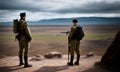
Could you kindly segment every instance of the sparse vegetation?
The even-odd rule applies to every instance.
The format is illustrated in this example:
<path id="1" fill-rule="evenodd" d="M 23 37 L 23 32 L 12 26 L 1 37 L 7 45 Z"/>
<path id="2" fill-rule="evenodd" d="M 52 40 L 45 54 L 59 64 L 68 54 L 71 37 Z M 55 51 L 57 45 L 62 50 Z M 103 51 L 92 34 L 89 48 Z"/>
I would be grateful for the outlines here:
<path id="1" fill-rule="evenodd" d="M 48 52 L 53 51 L 57 51 L 62 53 L 63 54 L 67 54 L 68 43 L 67 42 L 67 35 L 60 32 L 68 31 L 70 30 L 70 26 L 66 27 L 32 27 L 30 28 L 32 32 L 32 38 L 30 52 L 30 56 L 37 54 L 42 54 L 42 55 Z M 116 33 L 120 28 L 120 27 L 116 26 L 118 27 L 113 27 L 107 26 L 103 28 L 100 26 L 85 26 L 84 29 L 85 34 L 85 38 L 82 41 L 80 45 L 81 53 L 81 54 L 85 54 L 91 51 L 95 52 L 95 54 L 99 55 L 103 55 L 106 50 L 116 34 Z M 10 27 L 2 27 L 1 29 L 0 27 L 1 32 L 0 30 L 0 57 L 4 56 L 5 55 L 9 55 L 9 56 L 13 55 L 17 55 L 18 53 L 18 42 L 15 41 L 15 36 L 12 32 L 12 28 Z"/>

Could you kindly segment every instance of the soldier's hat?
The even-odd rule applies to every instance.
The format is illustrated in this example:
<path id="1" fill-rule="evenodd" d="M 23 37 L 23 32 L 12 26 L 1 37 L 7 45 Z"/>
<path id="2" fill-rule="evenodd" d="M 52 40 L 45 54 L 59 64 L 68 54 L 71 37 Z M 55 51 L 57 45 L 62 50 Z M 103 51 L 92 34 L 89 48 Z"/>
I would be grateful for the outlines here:
<path id="1" fill-rule="evenodd" d="M 77 19 L 73 19 L 73 23 L 78 23 L 78 20 Z"/>
<path id="2" fill-rule="evenodd" d="M 21 18 L 22 17 L 27 15 L 25 14 L 27 13 L 24 12 L 20 13 Z"/>

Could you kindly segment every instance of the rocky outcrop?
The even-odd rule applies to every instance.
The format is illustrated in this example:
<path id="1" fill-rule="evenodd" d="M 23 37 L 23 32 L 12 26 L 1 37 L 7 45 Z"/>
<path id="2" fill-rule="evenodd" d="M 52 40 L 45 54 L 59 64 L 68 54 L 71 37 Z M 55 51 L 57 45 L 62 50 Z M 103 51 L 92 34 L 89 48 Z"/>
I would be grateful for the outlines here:
<path id="1" fill-rule="evenodd" d="M 109 47 L 108 48 L 106 52 L 102 57 L 101 62 L 102 64 L 112 68 L 116 68 L 120 67 L 120 30 L 116 35 L 113 41 Z"/>

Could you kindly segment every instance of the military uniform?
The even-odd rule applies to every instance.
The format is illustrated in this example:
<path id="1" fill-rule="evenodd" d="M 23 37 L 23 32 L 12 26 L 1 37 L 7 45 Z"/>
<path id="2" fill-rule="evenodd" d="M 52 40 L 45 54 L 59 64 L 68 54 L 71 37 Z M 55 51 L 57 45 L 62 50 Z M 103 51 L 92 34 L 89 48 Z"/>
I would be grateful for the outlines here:
<path id="1" fill-rule="evenodd" d="M 70 50 L 70 54 L 73 55 L 74 55 L 74 52 L 76 52 L 76 54 L 80 54 L 79 45 L 80 45 L 80 41 L 79 41 L 75 38 L 73 38 L 73 34 L 75 33 L 77 26 L 73 26 L 72 28 L 71 26 L 71 30 L 68 37 L 70 41 L 70 47 L 71 45 Z"/>
<path id="2" fill-rule="evenodd" d="M 19 53 L 20 65 L 19 63 L 20 66 L 24 64 L 25 66 L 25 67 L 29 67 L 28 60 L 28 56 L 29 42 L 31 41 L 32 37 L 31 38 L 31 33 L 25 20 L 24 19 L 20 19 L 19 22 L 19 32 L 17 36 L 15 37 L 18 39 L 19 45 Z M 22 60 L 23 56 L 24 54 L 24 60 L 25 64 L 23 62 L 23 58 Z"/>
<path id="3" fill-rule="evenodd" d="M 29 42 L 32 38 L 31 39 L 31 34 L 29 28 L 28 28 L 25 20 L 20 20 L 19 23 L 20 23 L 19 26 L 20 24 L 19 29 L 20 27 L 19 31 L 20 29 L 18 36 L 19 34 L 19 49 L 20 47 L 19 52 L 20 57 L 21 56 L 23 52 L 23 51 L 25 48 L 24 55 L 26 58 L 28 54 Z"/>
<path id="4" fill-rule="evenodd" d="M 75 63 L 74 62 L 75 65 L 79 65 L 80 54 L 79 45 L 80 47 L 80 42 L 76 37 L 75 35 L 77 27 L 79 26 L 77 24 L 76 26 L 72 26 L 69 34 L 68 38 L 70 42 L 69 44 L 70 46 L 70 51 L 69 51 L 71 55 L 70 62 L 68 62 L 68 65 L 73 65 L 74 55 L 74 53 L 75 51 L 77 55 L 77 59 Z"/>

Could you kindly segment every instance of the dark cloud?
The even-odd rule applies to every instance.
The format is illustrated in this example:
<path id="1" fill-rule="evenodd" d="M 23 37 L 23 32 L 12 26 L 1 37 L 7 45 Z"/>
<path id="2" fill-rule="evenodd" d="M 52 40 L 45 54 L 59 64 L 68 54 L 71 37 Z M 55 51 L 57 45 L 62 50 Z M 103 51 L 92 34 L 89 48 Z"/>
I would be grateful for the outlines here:
<path id="1" fill-rule="evenodd" d="M 115 1 L 111 2 L 103 0 L 99 1 L 100 2 L 95 1 L 87 2 L 87 0 L 86 1 L 86 3 L 84 4 L 80 4 L 76 5 L 72 4 L 74 5 L 69 4 L 66 6 L 63 5 L 65 4 L 58 4 L 62 6 L 60 8 L 54 5 L 53 6 L 51 5 L 55 3 L 53 3 L 48 0 L 29 0 L 31 1 L 23 0 L 4 0 L 0 1 L 0 9 L 3 10 L 22 10 L 35 11 L 48 12 L 63 13 L 119 13 L 120 11 L 120 1 Z M 54 9 L 55 8 L 57 9 Z"/>
<path id="2" fill-rule="evenodd" d="M 56 10 L 56 12 L 61 13 L 120 13 L 120 2 L 116 2 L 110 3 L 102 1 L 100 2 L 92 2 L 82 5 L 76 6 L 78 7 L 64 8 L 60 10 Z M 54 11 L 53 10 L 53 12 L 54 12 Z"/>
<path id="3" fill-rule="evenodd" d="M 38 19 L 38 21 L 41 17 L 41 19 L 48 18 L 55 18 L 59 17 L 58 18 L 62 17 L 66 18 L 64 17 L 86 16 L 104 16 L 108 17 L 112 16 L 115 17 L 113 16 L 117 17 L 120 16 L 120 1 L 118 0 L 0 0 L 0 21 L 4 20 L 6 21 L 5 19 L 9 20 L 10 19 L 15 18 L 20 15 L 19 14 L 19 13 L 24 11 L 27 12 L 28 15 L 30 20 L 34 20 Z"/>
<path id="4" fill-rule="evenodd" d="M 32 4 L 32 1 L 28 2 L 30 1 L 22 0 L 3 0 L 1 1 L 0 2 L 0 9 L 3 10 L 25 10 L 32 11 L 36 10 L 34 11 L 39 10 L 40 11 L 41 10 L 42 12 L 43 8 L 44 7 L 39 7 L 36 5 L 35 5 L 34 1 Z"/>
<path id="5" fill-rule="evenodd" d="M 105 1 L 100 1 L 102 2 L 93 2 L 85 6 L 87 7 L 92 10 L 90 11 L 93 12 L 91 11 L 95 12 L 99 12 L 108 13 L 106 12 L 110 13 L 109 12 L 113 13 L 117 13 L 120 12 L 120 1 L 112 2 L 113 3 Z"/>

